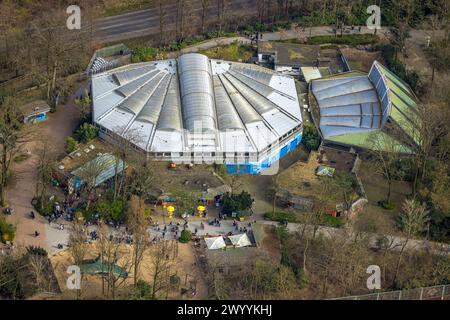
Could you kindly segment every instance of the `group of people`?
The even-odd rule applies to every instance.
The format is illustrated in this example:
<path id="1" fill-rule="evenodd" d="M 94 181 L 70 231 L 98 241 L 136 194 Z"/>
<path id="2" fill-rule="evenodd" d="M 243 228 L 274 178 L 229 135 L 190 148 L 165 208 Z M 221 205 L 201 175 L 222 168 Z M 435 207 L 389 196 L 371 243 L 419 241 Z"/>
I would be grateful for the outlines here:
<path id="1" fill-rule="evenodd" d="M 235 229 L 237 231 L 241 233 L 247 233 L 248 230 L 246 226 L 242 227 L 243 226 L 239 226 L 238 220 L 237 222 L 234 218 L 233 222 L 233 226 Z M 250 229 L 251 224 L 249 221 L 248 226 Z"/>
<path id="2" fill-rule="evenodd" d="M 214 218 L 211 222 L 210 220 L 210 225 L 218 227 L 221 227 L 221 219 L 217 218 Z"/>
<path id="3" fill-rule="evenodd" d="M 53 212 L 47 216 L 47 219 L 50 225 L 53 221 L 57 221 L 59 218 L 63 217 L 64 213 L 67 212 L 66 217 L 65 217 L 67 221 L 72 221 L 73 219 L 73 214 L 71 210 L 70 211 L 67 203 L 65 200 L 64 204 L 64 208 L 57 202 L 56 201 L 53 208 Z M 34 218 L 34 214 L 33 212 L 32 218 Z"/>
<path id="4" fill-rule="evenodd" d="M 172 232 L 173 234 L 174 239 L 178 239 L 181 226 L 182 225 L 178 222 L 175 224 L 174 222 L 170 221 L 168 225 L 164 225 L 164 227 L 162 228 L 160 227 L 158 222 L 155 222 L 153 225 L 154 229 L 159 232 L 163 231 L 162 232 L 162 239 L 164 239 L 168 231 Z M 183 229 L 186 229 L 188 225 L 187 226 L 187 221 L 186 221 L 183 226 Z"/>

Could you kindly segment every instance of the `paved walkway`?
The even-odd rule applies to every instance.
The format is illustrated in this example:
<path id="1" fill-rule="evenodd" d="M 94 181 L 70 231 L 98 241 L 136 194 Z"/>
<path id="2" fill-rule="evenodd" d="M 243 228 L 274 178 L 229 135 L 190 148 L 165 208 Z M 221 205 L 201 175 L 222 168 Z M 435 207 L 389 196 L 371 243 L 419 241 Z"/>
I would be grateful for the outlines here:
<path id="1" fill-rule="evenodd" d="M 309 28 L 304 30 L 301 28 L 295 28 L 288 30 L 283 30 L 275 32 L 270 32 L 262 33 L 260 40 L 267 41 L 272 41 L 294 39 L 305 39 L 310 36 L 330 35 L 334 35 L 333 28 L 328 26 L 312 27 L 310 32 Z M 213 48 L 219 46 L 225 46 L 235 42 L 246 43 L 251 43 L 250 38 L 241 36 L 235 37 L 227 37 L 208 40 L 188 47 L 180 50 L 181 54 L 201 51 Z M 373 31 L 363 26 L 360 32 L 356 29 L 345 34 L 360 34 L 373 33 Z M 168 56 L 171 58 L 175 57 L 180 53 L 176 52 L 171 52 Z M 383 36 L 382 31 L 381 34 Z"/>
<path id="2" fill-rule="evenodd" d="M 368 233 L 364 233 L 359 235 L 349 230 L 345 230 L 331 227 L 319 226 L 315 235 L 330 238 L 338 233 L 347 231 L 347 234 L 349 241 L 353 241 L 357 235 L 358 239 L 365 238 L 371 247 L 376 248 L 378 247 L 378 239 L 383 236 L 382 234 Z M 410 251 L 417 250 L 425 250 L 437 254 L 441 254 L 445 251 L 447 255 L 450 255 L 450 245 L 443 243 L 434 242 L 426 240 L 410 239 L 409 240 L 404 250 Z M 390 248 L 392 250 L 400 250 L 407 238 L 397 236 L 385 235 L 392 244 Z M 305 226 L 304 224 L 294 223 L 288 223 L 287 228 L 289 232 L 301 232 Z M 273 221 L 258 221 L 258 223 L 277 226 L 281 224 L 277 222 Z M 309 224 L 306 228 L 306 233 L 312 235 L 314 226 Z"/>
<path id="3" fill-rule="evenodd" d="M 41 146 L 42 141 L 49 140 L 49 148 L 54 154 L 58 155 L 64 152 L 66 137 L 71 135 L 77 124 L 79 115 L 78 109 L 73 103 L 73 99 L 70 99 L 68 104 L 63 106 L 59 106 L 57 112 L 49 115 L 48 120 L 35 125 L 34 135 L 32 140 L 23 145 L 23 150 L 28 150 L 30 156 L 27 160 L 17 163 L 13 163 L 13 170 L 15 174 L 16 183 L 7 190 L 6 195 L 6 201 L 14 210 L 13 214 L 6 219 L 10 222 L 17 225 L 16 237 L 14 241 L 14 246 L 27 246 L 31 245 L 43 247 L 47 247 L 47 229 L 48 222 L 41 216 L 37 213 L 35 219 L 29 218 L 29 213 L 35 210 L 31 204 L 32 199 L 35 195 L 35 191 L 37 178 L 37 165 L 39 157 L 38 153 Z M 36 230 L 41 234 L 37 237 L 33 236 Z"/>

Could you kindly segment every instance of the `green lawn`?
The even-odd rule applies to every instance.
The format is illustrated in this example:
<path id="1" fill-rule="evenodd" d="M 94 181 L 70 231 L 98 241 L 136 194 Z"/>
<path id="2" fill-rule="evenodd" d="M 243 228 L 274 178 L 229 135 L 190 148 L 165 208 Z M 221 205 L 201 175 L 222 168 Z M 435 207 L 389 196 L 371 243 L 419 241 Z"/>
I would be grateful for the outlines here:
<path id="1" fill-rule="evenodd" d="M 222 46 L 209 49 L 198 52 L 203 54 L 213 59 L 221 59 L 229 61 L 240 61 L 244 62 L 249 60 L 253 56 L 255 52 L 252 46 L 242 44 L 234 43 L 227 46 Z"/>

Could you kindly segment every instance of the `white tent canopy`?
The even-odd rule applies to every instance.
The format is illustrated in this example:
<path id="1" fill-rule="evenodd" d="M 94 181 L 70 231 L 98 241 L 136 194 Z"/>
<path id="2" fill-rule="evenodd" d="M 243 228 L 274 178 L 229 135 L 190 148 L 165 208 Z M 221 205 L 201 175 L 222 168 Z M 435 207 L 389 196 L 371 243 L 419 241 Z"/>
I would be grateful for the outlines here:
<path id="1" fill-rule="evenodd" d="M 232 243 L 235 247 L 242 247 L 251 246 L 252 244 L 247 235 L 248 234 L 242 234 L 229 236 L 229 238 Z"/>
<path id="2" fill-rule="evenodd" d="M 207 244 L 208 249 L 212 250 L 225 248 L 226 246 L 225 242 L 223 238 L 224 237 L 218 236 L 220 237 L 215 237 L 205 238 L 206 246 Z"/>

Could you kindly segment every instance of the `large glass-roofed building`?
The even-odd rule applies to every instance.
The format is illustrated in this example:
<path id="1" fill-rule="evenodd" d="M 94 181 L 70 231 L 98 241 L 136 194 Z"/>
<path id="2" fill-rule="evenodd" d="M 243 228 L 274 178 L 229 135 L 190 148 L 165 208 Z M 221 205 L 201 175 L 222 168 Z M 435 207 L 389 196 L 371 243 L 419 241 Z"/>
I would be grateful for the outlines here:
<path id="1" fill-rule="evenodd" d="M 328 142 L 349 146 L 354 146 L 369 149 L 395 150 L 402 153 L 414 153 L 415 149 L 420 143 L 418 137 L 420 126 L 417 110 L 417 99 L 408 85 L 383 65 L 375 61 L 368 75 L 360 72 L 350 72 L 336 75 L 312 81 L 310 88 L 310 100 L 313 119 L 323 139 Z"/>
<path id="2" fill-rule="evenodd" d="M 294 78 L 278 75 L 273 71 L 254 65 L 209 59 L 202 54 L 190 53 L 181 56 L 177 59 L 135 64 L 129 65 L 92 76 L 93 122 L 100 127 L 100 136 L 107 139 L 120 137 L 131 141 L 136 148 L 145 152 L 155 159 L 185 162 L 221 162 L 227 164 L 229 172 L 258 173 L 285 155 L 300 143 L 302 130 L 302 118 Z"/>

